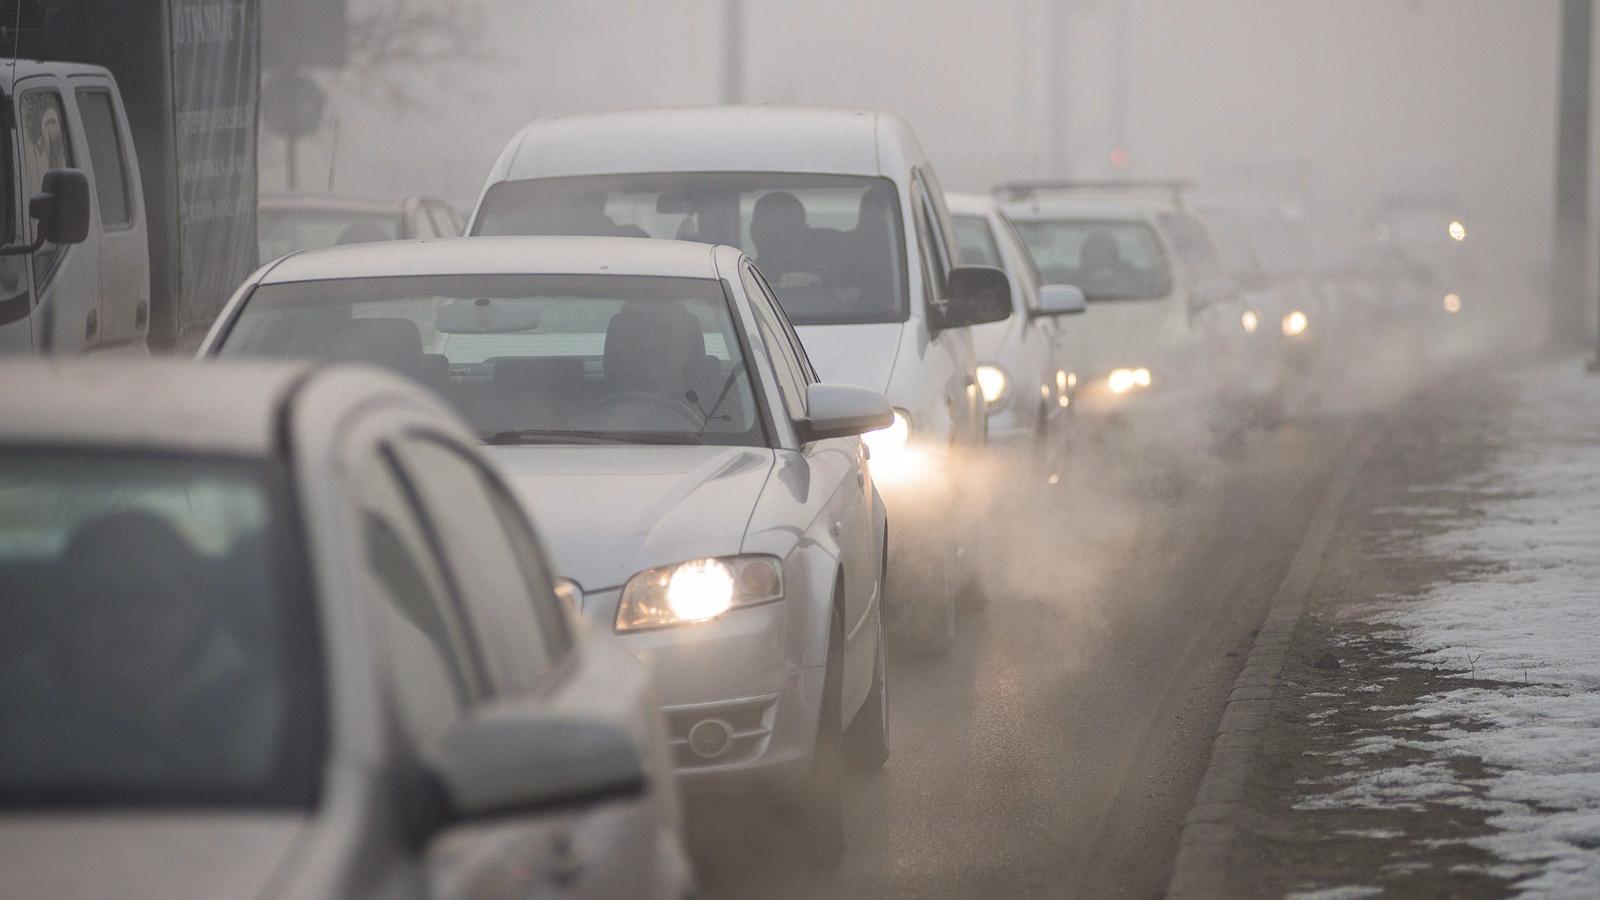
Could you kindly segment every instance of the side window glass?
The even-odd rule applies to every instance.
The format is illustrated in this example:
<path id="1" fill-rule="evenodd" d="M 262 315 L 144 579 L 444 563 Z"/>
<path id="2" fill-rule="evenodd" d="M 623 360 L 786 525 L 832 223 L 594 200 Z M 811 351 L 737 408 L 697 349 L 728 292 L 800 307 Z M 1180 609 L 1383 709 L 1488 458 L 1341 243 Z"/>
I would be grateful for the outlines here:
<path id="1" fill-rule="evenodd" d="M 104 227 L 126 226 L 131 223 L 130 201 L 127 186 L 126 156 L 116 118 L 112 97 L 107 90 L 78 90 L 77 97 L 99 204 L 101 222 Z"/>
<path id="2" fill-rule="evenodd" d="M 741 266 L 740 272 L 745 292 L 750 301 L 762 339 L 773 365 L 784 401 L 791 418 L 802 418 L 805 414 L 805 378 L 799 363 L 787 342 L 787 337 L 774 304 L 762 285 L 755 279 L 751 266 Z"/>
<path id="3" fill-rule="evenodd" d="M 946 297 L 948 266 L 944 256 L 942 244 L 937 238 L 933 218 L 925 189 L 919 179 L 916 183 L 914 208 L 918 241 L 923 259 L 923 271 L 928 284 L 928 300 L 933 300 Z"/>
<path id="4" fill-rule="evenodd" d="M 800 367 L 802 384 L 816 383 L 820 380 L 793 325 L 777 299 L 776 292 L 761 273 L 752 266 L 749 272 L 761 287 L 772 308 L 778 312 L 777 316 L 788 339 L 789 346 Z"/>
<path id="5" fill-rule="evenodd" d="M 381 600 L 378 611 L 395 698 L 403 729 L 419 747 L 431 748 L 472 700 L 475 679 L 467 635 L 449 600 L 443 576 L 406 498 L 387 463 L 375 458 L 357 476 L 356 490 L 360 507 L 363 553 L 368 573 Z"/>
<path id="6" fill-rule="evenodd" d="M 536 604 L 547 604 L 555 610 L 559 603 L 548 580 L 532 585 L 518 547 L 506 532 L 485 473 L 472 461 L 446 445 L 426 438 L 407 439 L 398 449 L 411 483 L 415 486 L 439 540 L 448 568 L 459 590 L 464 610 L 485 651 L 485 656 L 498 687 L 518 692 L 530 689 L 554 661 L 554 653 Z"/>
<path id="7" fill-rule="evenodd" d="M 68 130 L 61 96 L 52 90 L 35 90 L 22 94 L 19 105 L 20 143 L 24 189 L 22 202 L 41 189 L 44 175 L 49 169 L 69 167 L 73 164 Z M 36 281 L 43 282 L 53 267 L 63 248 L 47 243 L 33 256 Z M 33 234 L 31 222 L 26 235 L 31 240 Z"/>

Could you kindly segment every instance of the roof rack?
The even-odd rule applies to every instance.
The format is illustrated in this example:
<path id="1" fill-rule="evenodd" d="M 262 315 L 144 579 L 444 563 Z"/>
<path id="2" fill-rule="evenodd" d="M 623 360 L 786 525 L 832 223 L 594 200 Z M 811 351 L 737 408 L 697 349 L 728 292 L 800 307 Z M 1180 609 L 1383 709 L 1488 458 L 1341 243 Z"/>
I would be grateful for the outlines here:
<path id="1" fill-rule="evenodd" d="M 1184 179 L 1111 179 L 1107 180 L 1052 180 L 1018 181 L 996 185 L 992 191 L 995 196 L 1003 200 L 1019 200 L 1033 198 L 1041 194 L 1081 192 L 1153 191 L 1168 193 L 1174 203 L 1182 205 L 1184 192 L 1194 188 L 1194 182 Z"/>

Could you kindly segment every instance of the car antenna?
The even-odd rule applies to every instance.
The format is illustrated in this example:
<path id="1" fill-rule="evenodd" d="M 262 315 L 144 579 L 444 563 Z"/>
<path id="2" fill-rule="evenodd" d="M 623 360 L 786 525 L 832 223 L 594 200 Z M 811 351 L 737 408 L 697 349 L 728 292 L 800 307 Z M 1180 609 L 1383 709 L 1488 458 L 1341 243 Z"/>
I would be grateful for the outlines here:
<path id="1" fill-rule="evenodd" d="M 339 119 L 335 118 L 332 123 L 332 144 L 329 161 L 327 185 L 327 193 L 332 194 L 334 190 L 337 159 L 339 144 Z"/>

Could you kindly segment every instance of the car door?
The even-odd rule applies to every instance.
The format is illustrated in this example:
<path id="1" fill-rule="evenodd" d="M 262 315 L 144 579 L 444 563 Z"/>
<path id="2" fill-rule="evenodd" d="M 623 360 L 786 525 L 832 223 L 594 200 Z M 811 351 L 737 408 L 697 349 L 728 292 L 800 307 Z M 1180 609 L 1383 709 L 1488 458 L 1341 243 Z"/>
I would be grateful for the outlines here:
<path id="1" fill-rule="evenodd" d="M 483 652 L 489 683 L 498 696 L 535 698 L 550 709 L 573 708 L 614 721 L 644 740 L 642 718 L 659 715 L 643 684 L 583 663 L 571 618 L 554 593 L 545 560 L 518 505 L 470 450 L 441 434 L 413 430 L 392 442 L 393 452 L 434 539 L 468 627 Z M 435 869 L 438 896 L 602 898 L 658 896 L 662 871 L 672 866 L 661 858 L 661 808 L 642 800 L 613 803 L 595 808 L 574 808 L 512 821 L 456 826 L 435 849 L 435 860 L 454 858 L 453 870 Z M 660 773 L 667 771 L 660 733 Z"/>
<path id="2" fill-rule="evenodd" d="M 100 341 L 98 235 L 92 227 L 86 240 L 80 244 L 65 246 L 46 243 L 32 255 L 29 269 L 35 299 L 35 349 L 56 352 L 70 352 L 94 346 Z M 50 169 L 79 167 L 88 154 L 77 123 L 69 116 L 64 84 L 55 76 L 41 75 L 20 80 L 15 96 L 22 191 L 19 196 L 27 197 L 41 190 L 44 175 Z M 34 224 L 24 213 L 21 243 L 33 240 Z"/>
<path id="3" fill-rule="evenodd" d="M 1031 393 L 1042 389 L 1041 402 L 1054 403 L 1059 389 L 1064 389 L 1064 375 L 1058 387 L 1057 382 L 1060 317 L 1033 315 L 1039 305 L 1039 286 L 1036 274 L 1019 238 L 1003 215 L 996 214 L 990 218 L 1003 265 L 1019 293 L 1021 308 L 1017 313 L 1022 349 L 1020 356 L 1028 367 L 1025 374 L 1035 379 L 1028 394 L 1018 393 L 1018 402 L 1032 403 Z"/>
<path id="4" fill-rule="evenodd" d="M 809 542 L 836 549 L 844 578 L 844 622 L 847 639 L 844 690 L 847 710 L 871 688 L 863 673 L 869 674 L 877 634 L 871 629 L 861 627 L 872 610 L 878 581 L 879 558 L 872 550 L 869 491 L 862 441 L 857 436 L 809 442 L 797 451 L 807 469 L 812 490 L 807 493 L 819 503 L 815 514 L 807 518 L 806 535 Z M 773 368 L 790 419 L 805 417 L 805 388 L 818 380 L 793 329 L 782 313 L 774 292 L 748 259 L 740 264 L 741 280 L 756 320 L 760 339 Z"/>
<path id="5" fill-rule="evenodd" d="M 108 345 L 141 341 L 147 330 L 150 296 L 148 241 L 132 141 L 121 102 L 110 79 L 101 75 L 72 77 L 73 95 L 88 157 L 79 165 L 90 173 L 97 219 L 91 230 L 97 233 L 99 244 L 99 344 Z"/>

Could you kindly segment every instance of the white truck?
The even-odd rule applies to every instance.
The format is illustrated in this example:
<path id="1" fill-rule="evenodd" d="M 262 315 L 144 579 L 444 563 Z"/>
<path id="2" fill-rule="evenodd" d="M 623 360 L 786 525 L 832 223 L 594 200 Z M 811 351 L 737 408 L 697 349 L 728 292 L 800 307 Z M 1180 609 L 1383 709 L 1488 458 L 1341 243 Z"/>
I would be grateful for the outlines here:
<path id="1" fill-rule="evenodd" d="M 0 206 L 0 354 L 72 352 L 121 348 L 143 351 L 149 327 L 151 294 L 150 259 L 143 193 L 127 115 L 115 79 L 102 67 L 71 63 L 0 59 L 0 83 L 6 108 L 0 152 L 7 177 Z"/>

